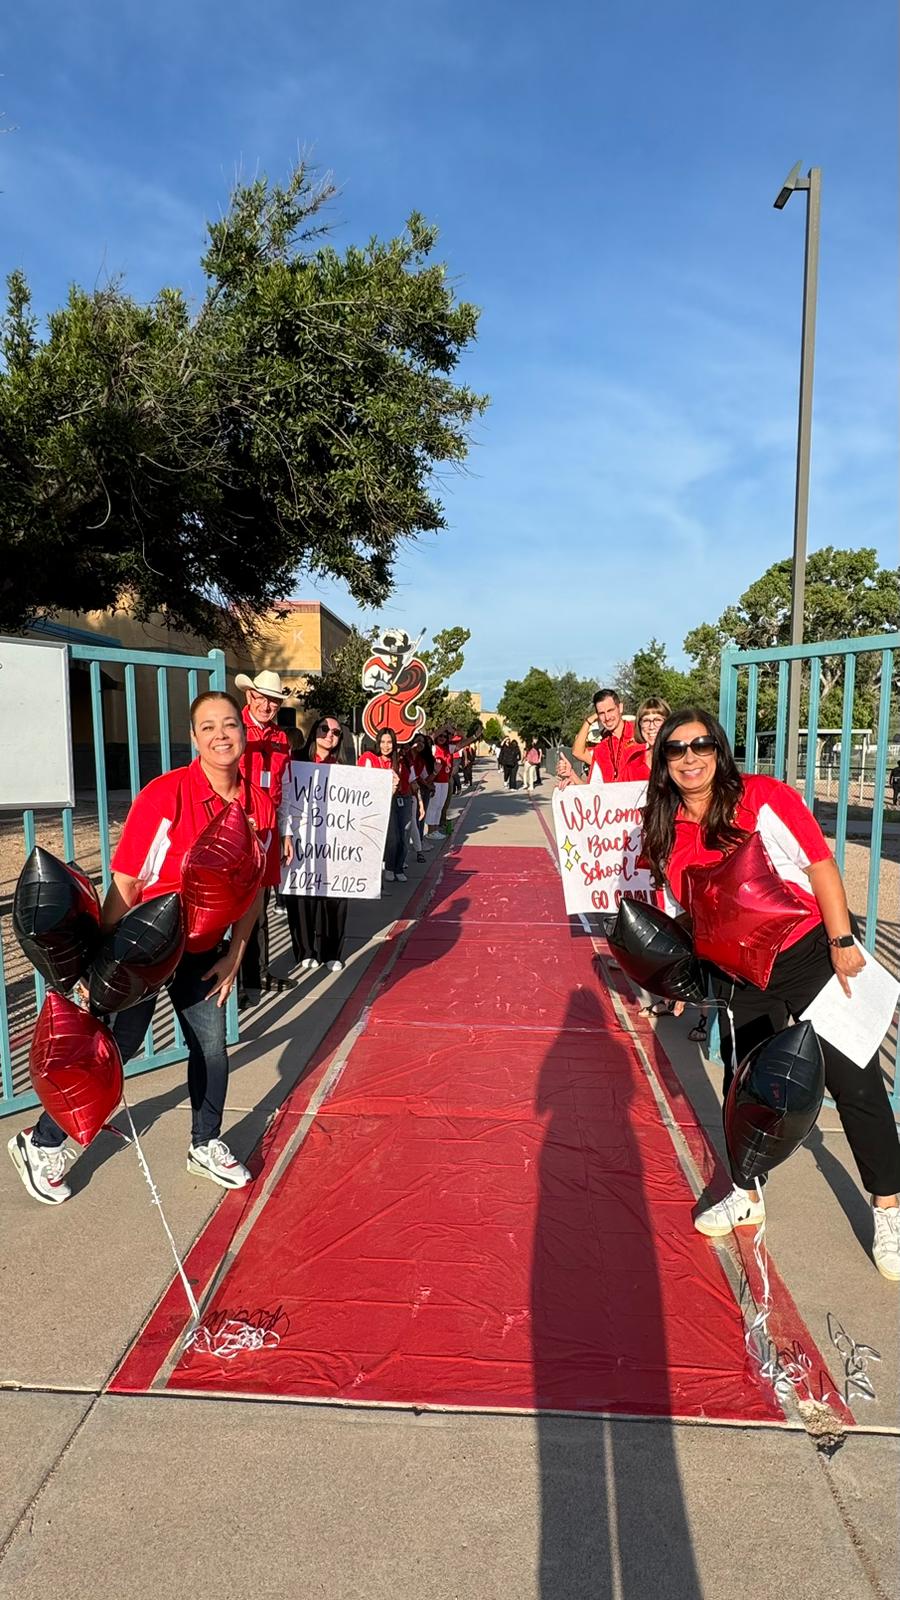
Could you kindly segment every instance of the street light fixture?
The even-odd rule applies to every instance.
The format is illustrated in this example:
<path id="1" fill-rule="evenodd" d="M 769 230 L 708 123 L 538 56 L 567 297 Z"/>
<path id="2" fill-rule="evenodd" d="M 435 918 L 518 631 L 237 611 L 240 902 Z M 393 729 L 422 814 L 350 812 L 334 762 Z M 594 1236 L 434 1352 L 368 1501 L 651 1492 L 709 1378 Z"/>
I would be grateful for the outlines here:
<path id="1" fill-rule="evenodd" d="M 820 217 L 821 169 L 814 166 L 803 179 L 798 161 L 788 175 L 774 203 L 776 209 L 783 210 L 794 190 L 805 190 L 807 195 L 797 450 L 792 570 L 791 645 L 802 645 L 804 634 L 805 571 L 806 565 L 813 380 Z M 802 664 L 799 660 L 790 662 L 786 764 L 786 780 L 796 785 L 799 753 L 799 735 Z"/>

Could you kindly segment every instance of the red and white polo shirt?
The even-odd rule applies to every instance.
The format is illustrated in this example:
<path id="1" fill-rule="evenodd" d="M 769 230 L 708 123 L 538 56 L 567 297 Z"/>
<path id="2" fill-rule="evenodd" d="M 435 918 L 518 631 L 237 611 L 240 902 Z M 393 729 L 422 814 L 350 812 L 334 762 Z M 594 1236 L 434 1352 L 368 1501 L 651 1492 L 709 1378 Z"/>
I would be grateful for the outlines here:
<path id="1" fill-rule="evenodd" d="M 293 757 L 287 732 L 275 724 L 259 724 L 252 715 L 247 705 L 241 711 L 246 733 L 246 747 L 240 763 L 241 774 L 254 786 L 269 793 L 276 811 L 280 805 L 284 777 Z"/>
<path id="2" fill-rule="evenodd" d="M 788 949 L 823 921 L 806 872 L 810 866 L 831 859 L 831 851 L 817 822 L 801 797 L 787 784 L 765 775 L 745 775 L 742 780 L 743 792 L 734 819 L 737 826 L 749 833 L 759 832 L 775 873 L 794 887 L 808 908 L 808 917 L 790 932 L 781 948 Z M 707 848 L 703 841 L 703 826 L 680 813 L 675 818 L 675 844 L 666 869 L 666 911 L 675 916 L 684 909 L 683 873 L 689 866 L 718 864 L 722 859 L 721 853 Z"/>
<path id="3" fill-rule="evenodd" d="M 197 758 L 189 765 L 164 774 L 148 783 L 133 800 L 111 863 L 113 869 L 139 881 L 141 900 L 180 889 L 182 861 L 187 850 L 215 815 L 225 809 L 226 802 L 212 789 Z M 270 796 L 243 779 L 239 797 L 249 818 L 254 822 L 266 859 L 265 887 L 277 887 L 280 882 L 280 855 L 275 810 Z"/>

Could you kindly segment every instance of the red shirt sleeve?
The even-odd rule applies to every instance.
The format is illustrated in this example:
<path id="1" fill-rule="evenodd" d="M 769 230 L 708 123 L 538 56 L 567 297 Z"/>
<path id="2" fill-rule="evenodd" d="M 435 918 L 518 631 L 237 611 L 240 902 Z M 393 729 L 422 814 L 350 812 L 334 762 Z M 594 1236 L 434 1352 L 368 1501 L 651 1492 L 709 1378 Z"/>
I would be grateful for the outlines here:
<path id="1" fill-rule="evenodd" d="M 136 796 L 129 810 L 111 862 L 112 870 L 136 879 L 140 877 L 152 844 L 165 818 L 173 821 L 177 808 L 171 790 L 171 774 L 150 781 Z"/>
<path id="2" fill-rule="evenodd" d="M 762 775 L 750 775 L 744 779 L 745 793 L 758 817 L 763 806 L 767 806 L 792 834 L 811 865 L 830 859 L 832 852 L 817 821 L 798 792 L 789 785 L 779 780 Z"/>

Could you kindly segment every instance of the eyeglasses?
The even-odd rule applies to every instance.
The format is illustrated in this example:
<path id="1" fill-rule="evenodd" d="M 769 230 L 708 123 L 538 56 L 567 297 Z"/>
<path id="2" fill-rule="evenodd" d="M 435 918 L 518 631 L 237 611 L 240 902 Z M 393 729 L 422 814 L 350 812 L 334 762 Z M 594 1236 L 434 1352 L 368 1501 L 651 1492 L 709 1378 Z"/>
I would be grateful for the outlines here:
<path id="1" fill-rule="evenodd" d="M 707 755 L 718 751 L 717 741 L 707 734 L 688 741 L 673 739 L 667 740 L 662 749 L 667 760 L 673 760 L 684 756 L 688 750 L 696 754 Z"/>
<path id="2" fill-rule="evenodd" d="M 317 728 L 317 735 L 324 736 L 340 737 L 342 729 L 325 725 Z"/>

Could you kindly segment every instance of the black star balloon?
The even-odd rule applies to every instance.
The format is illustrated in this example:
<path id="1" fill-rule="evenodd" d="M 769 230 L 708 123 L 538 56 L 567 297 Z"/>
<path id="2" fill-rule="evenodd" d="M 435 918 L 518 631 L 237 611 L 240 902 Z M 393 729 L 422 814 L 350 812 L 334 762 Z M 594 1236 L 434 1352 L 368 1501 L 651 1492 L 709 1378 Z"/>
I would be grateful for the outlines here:
<path id="1" fill-rule="evenodd" d="M 689 932 L 656 906 L 626 898 L 621 901 L 616 919 L 607 937 L 620 965 L 629 977 L 651 993 L 666 999 L 696 1002 L 706 998 L 706 987 Z"/>
<path id="2" fill-rule="evenodd" d="M 132 908 L 103 940 L 92 963 L 87 979 L 91 1010 L 96 1013 L 113 1013 L 125 1009 L 158 992 L 174 971 L 184 950 L 185 938 L 184 920 L 179 894 L 172 892 L 151 899 Z"/>
<path id="3" fill-rule="evenodd" d="M 733 1078 L 725 1106 L 726 1141 L 736 1176 L 746 1186 L 789 1158 L 815 1125 L 825 1092 L 824 1065 L 820 1044 L 811 1022 L 802 1021 L 778 1033 L 754 1047 L 744 1059 Z"/>
<path id="4" fill-rule="evenodd" d="M 15 889 L 12 919 L 13 931 L 25 955 L 51 986 L 63 991 L 70 990 L 87 969 L 99 941 L 100 904 L 91 881 L 77 867 L 67 865 L 41 847 L 35 847 L 22 870 Z"/>

